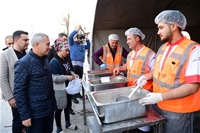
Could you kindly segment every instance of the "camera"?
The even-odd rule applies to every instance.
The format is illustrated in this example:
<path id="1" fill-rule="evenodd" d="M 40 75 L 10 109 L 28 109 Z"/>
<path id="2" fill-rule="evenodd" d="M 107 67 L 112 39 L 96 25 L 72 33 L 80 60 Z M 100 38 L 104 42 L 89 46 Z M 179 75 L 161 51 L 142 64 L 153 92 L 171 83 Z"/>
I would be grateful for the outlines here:
<path id="1" fill-rule="evenodd" d="M 76 38 L 77 36 L 77 39 L 84 40 L 85 38 L 85 34 L 77 34 Z"/>

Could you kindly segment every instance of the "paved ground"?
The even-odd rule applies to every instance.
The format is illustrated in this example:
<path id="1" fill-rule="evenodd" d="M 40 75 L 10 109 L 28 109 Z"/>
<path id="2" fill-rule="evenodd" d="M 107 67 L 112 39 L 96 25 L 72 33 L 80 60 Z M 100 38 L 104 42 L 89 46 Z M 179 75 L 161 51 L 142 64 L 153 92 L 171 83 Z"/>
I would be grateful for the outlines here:
<path id="1" fill-rule="evenodd" d="M 84 125 L 83 117 L 81 109 L 82 110 L 83 108 L 82 101 L 81 99 L 77 99 L 79 100 L 79 104 L 75 104 L 73 103 L 72 107 L 76 113 L 75 115 L 70 115 L 71 120 L 71 124 L 72 123 L 77 125 L 79 129 L 75 131 L 67 129 L 64 129 L 65 125 L 64 114 L 63 112 L 62 117 L 63 128 L 65 132 L 70 133 L 89 133 L 89 131 L 87 125 Z M 12 123 L 12 119 L 10 106 L 9 106 L 7 102 L 6 102 L 1 99 L 0 102 L 0 115 L 1 113 L 0 122 L 0 133 L 11 133 L 12 131 L 11 127 Z M 90 105 L 88 100 L 86 100 L 86 108 L 89 112 L 85 114 L 88 116 L 93 115 L 92 109 Z M 54 133 L 56 133 L 56 129 L 55 122 L 54 123 Z"/>

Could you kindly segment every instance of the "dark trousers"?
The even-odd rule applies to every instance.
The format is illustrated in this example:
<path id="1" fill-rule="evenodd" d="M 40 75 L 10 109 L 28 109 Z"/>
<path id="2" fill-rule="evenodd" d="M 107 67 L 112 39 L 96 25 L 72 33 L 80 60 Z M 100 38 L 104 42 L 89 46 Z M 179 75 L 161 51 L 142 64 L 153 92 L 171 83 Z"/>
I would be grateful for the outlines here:
<path id="1" fill-rule="evenodd" d="M 71 99 L 72 95 L 68 94 L 67 95 L 67 106 L 64 110 L 65 120 L 66 122 L 70 122 L 70 116 L 69 112 L 71 107 Z M 61 114 L 63 110 L 64 109 L 56 109 L 55 113 L 55 117 L 56 125 L 57 127 L 61 127 Z"/>
<path id="2" fill-rule="evenodd" d="M 54 118 L 53 120 L 54 115 L 52 114 L 53 115 L 41 118 L 36 119 L 32 119 L 32 126 L 28 127 L 27 127 L 26 131 L 28 132 L 26 133 L 52 133 L 53 131 L 53 122 Z"/>
<path id="3" fill-rule="evenodd" d="M 83 67 L 76 65 L 74 65 L 73 68 L 74 73 L 80 76 L 78 77 L 82 79 L 83 73 Z"/>
<path id="4" fill-rule="evenodd" d="M 83 67 L 76 65 L 74 65 L 73 68 L 74 73 L 80 76 L 79 77 L 81 80 L 83 76 Z M 77 92 L 77 94 L 78 94 L 78 93 Z"/>
<path id="5" fill-rule="evenodd" d="M 17 108 L 13 108 L 11 107 L 13 117 L 12 126 L 12 132 L 15 133 L 22 133 L 22 129 L 24 126 L 23 127 L 22 122 L 20 116 L 20 115 Z"/>

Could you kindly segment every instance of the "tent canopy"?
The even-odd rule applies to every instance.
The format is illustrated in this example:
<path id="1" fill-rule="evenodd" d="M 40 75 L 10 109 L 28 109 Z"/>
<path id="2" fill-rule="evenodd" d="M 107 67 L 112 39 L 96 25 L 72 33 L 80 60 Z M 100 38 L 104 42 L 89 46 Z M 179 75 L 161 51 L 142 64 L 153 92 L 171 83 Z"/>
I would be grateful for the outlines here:
<path id="1" fill-rule="evenodd" d="M 130 51 L 126 43 L 126 37 L 123 32 L 132 27 L 136 27 L 140 29 L 146 36 L 145 40 L 143 42 L 145 45 L 151 48 L 156 51 L 157 51 L 161 44 L 160 39 L 157 35 L 157 26 L 154 22 L 154 18 L 163 10 L 178 10 L 182 12 L 186 17 L 187 21 L 187 25 L 185 30 L 188 31 L 192 39 L 200 43 L 200 1 L 198 0 L 98 0 L 97 2 L 95 15 L 94 19 L 93 32 L 92 43 L 93 45 L 91 49 L 93 54 L 97 50 L 103 45 L 107 44 L 108 40 L 108 35 L 114 33 L 119 35 L 120 39 L 119 44 L 123 46 L 129 51 Z M 97 69 L 98 65 L 97 67 L 95 63 L 93 63 L 92 68 Z"/>

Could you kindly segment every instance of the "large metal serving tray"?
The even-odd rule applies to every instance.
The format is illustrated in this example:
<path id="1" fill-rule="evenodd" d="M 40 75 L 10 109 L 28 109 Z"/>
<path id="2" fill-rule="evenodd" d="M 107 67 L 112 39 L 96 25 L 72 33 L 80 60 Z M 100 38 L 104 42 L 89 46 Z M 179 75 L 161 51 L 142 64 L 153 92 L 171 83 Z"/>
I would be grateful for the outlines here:
<path id="1" fill-rule="evenodd" d="M 127 86 L 128 80 L 126 77 L 119 75 L 121 76 L 116 76 L 110 79 L 110 82 L 106 83 L 101 83 L 101 78 L 94 78 L 87 80 L 90 82 L 88 82 L 90 86 L 90 91 L 98 91 L 103 90 L 116 88 L 125 87 Z"/>
<path id="2" fill-rule="evenodd" d="M 113 73 L 108 70 L 89 70 L 91 71 L 87 71 L 88 77 L 88 79 L 102 77 L 107 76 L 111 76 L 112 74 Z"/>
<path id="3" fill-rule="evenodd" d="M 122 88 L 119 88 L 101 91 L 94 92 L 90 92 L 94 105 L 93 105 L 95 110 L 93 111 L 96 111 L 102 123 L 111 123 L 138 117 L 145 116 L 147 113 L 147 106 L 143 106 L 137 101 L 141 98 L 145 97 L 148 92 L 149 91 L 147 91 L 143 89 L 140 93 L 136 92 L 133 94 L 130 100 L 116 102 L 115 99 L 117 96 L 124 95 L 128 96 L 135 87 L 126 87 Z"/>

